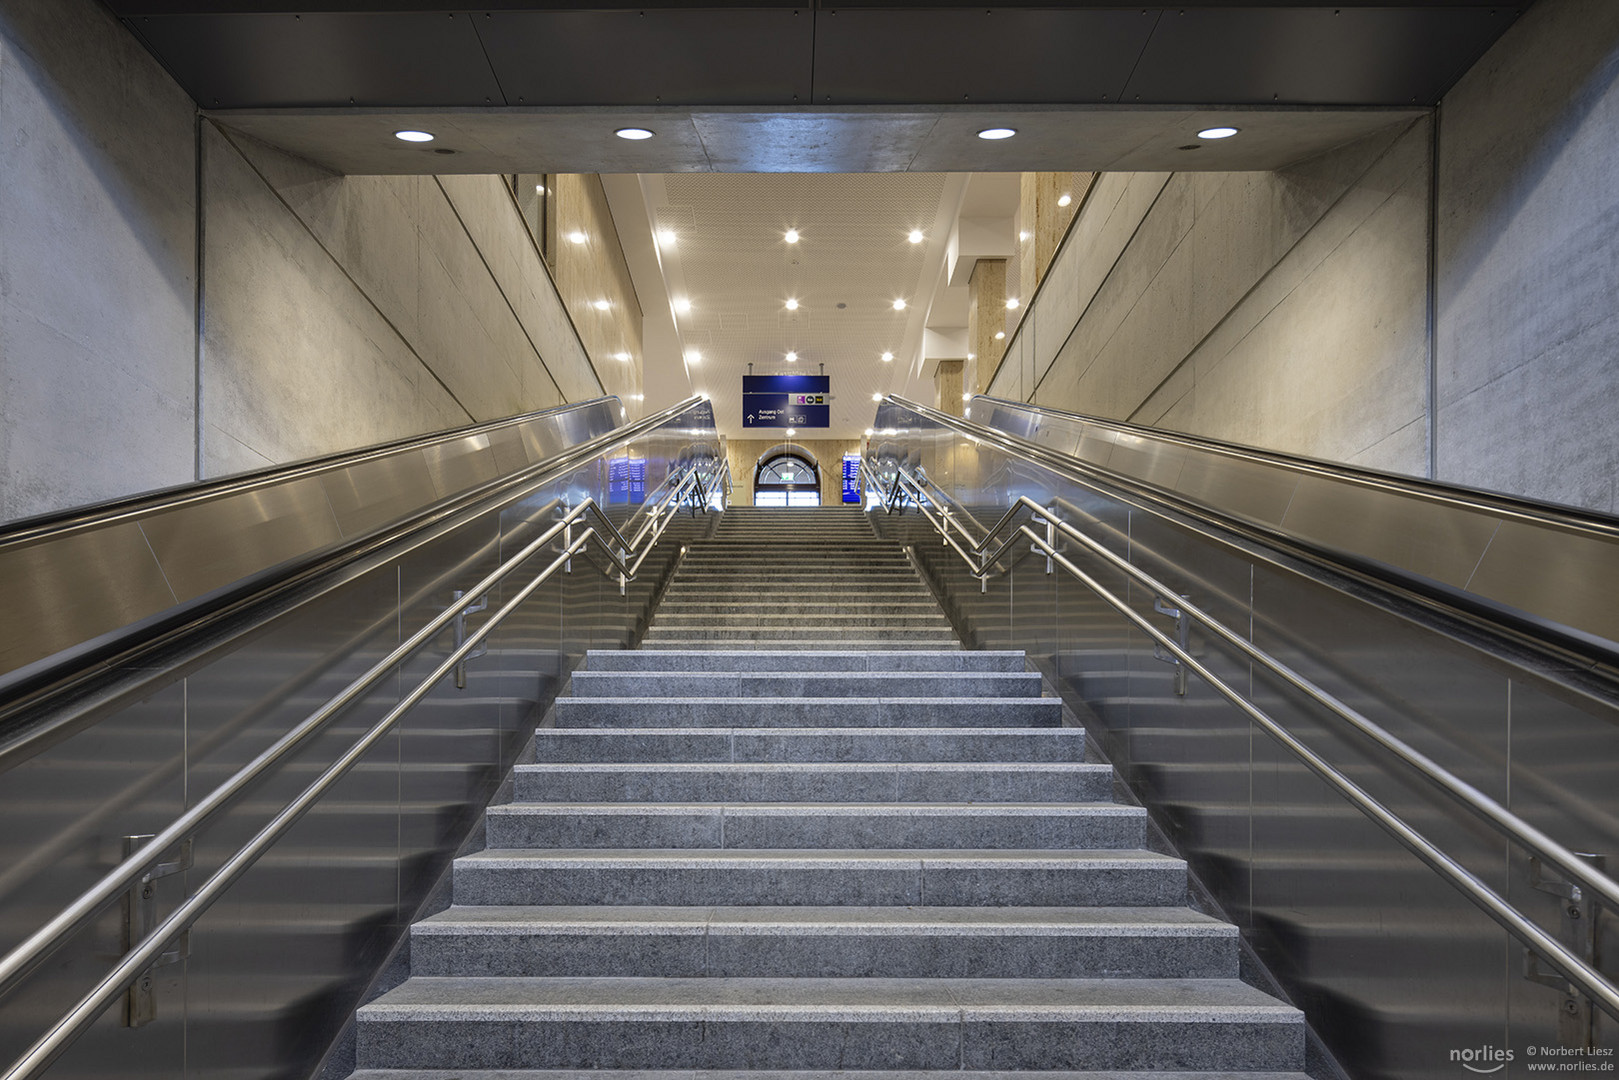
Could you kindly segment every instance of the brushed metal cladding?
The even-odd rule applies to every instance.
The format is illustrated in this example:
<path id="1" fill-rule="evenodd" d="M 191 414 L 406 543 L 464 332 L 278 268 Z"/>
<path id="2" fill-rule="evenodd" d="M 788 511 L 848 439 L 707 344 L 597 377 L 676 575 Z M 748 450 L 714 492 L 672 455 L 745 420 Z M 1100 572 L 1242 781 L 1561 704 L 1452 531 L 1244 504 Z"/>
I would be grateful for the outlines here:
<path id="1" fill-rule="evenodd" d="M 0 619 L 0 673 L 14 671 L 55 651 L 85 642 L 174 605 L 178 601 L 139 525 L 126 521 L 98 531 L 29 544 L 0 548 L 0 580 L 6 599 L 7 618 Z"/>
<path id="2" fill-rule="evenodd" d="M 494 479 L 503 473 L 492 446 L 490 433 L 477 433 L 447 440 L 436 445 L 423 447 L 421 451 L 422 460 L 440 499 Z"/>
<path id="3" fill-rule="evenodd" d="M 1619 642 L 1619 520 L 1601 515 L 1264 451 L 990 398 L 976 398 L 975 407 L 991 427 L 1058 451 L 1069 443 L 1080 460 L 1133 477 L 1240 520 L 1274 528 L 1324 548 L 1387 566 L 1606 643 Z"/>
<path id="4" fill-rule="evenodd" d="M 668 547 L 624 593 L 583 558 L 544 584 L 489 640 L 489 653 L 468 661 L 464 689 L 447 677 L 194 925 L 186 962 L 157 969 L 154 1022 L 129 1030 L 112 1009 L 50 1069 L 51 1080 L 311 1075 L 456 852 L 563 680 L 586 648 L 625 643 L 638 630 L 684 539 L 709 526 L 707 516 L 683 517 L 665 534 Z M 328 590 L 224 643 L 206 664 L 168 679 L 150 696 L 0 772 L 0 811 L 13 826 L 0 839 L 0 947 L 11 946 L 38 927 L 119 858 L 123 834 L 156 832 L 317 708 L 555 519 L 554 502 L 594 497 L 626 528 L 640 527 L 640 505 L 613 504 L 605 466 L 588 461 L 537 479 L 533 490 L 401 545 Z M 380 682 L 195 836 L 193 869 L 156 882 L 159 916 L 166 914 L 350 745 L 453 647 L 448 632 Z M 120 910 L 115 906 L 84 930 L 0 1007 L 0 1053 L 8 1063 L 53 1024 L 122 952 Z M 629 445 L 630 454 L 647 458 L 648 489 L 695 466 L 711 470 L 719 460 L 710 409 L 705 402 Z M 476 483 L 503 438 L 529 463 L 521 432 L 509 426 L 451 440 L 484 466 L 438 474 Z M 398 476 L 397 459 L 371 473 L 383 485 Z M 519 587 L 504 582 L 489 599 L 497 606 Z M 417 482 L 430 475 L 424 457 L 409 468 Z M 540 555 L 523 572 L 537 574 L 553 556 Z M 321 475 L 303 480 L 325 502 Z M 530 443 L 544 449 L 554 437 L 542 431 Z M 596 421 L 586 414 L 573 432 L 590 431 Z"/>
<path id="5" fill-rule="evenodd" d="M 1437 1047 L 1559 1045 L 1567 1026 L 1563 993 L 1525 979 L 1522 946 L 1283 747 L 1196 677 L 1176 694 L 1173 666 L 1157 658 L 1152 642 L 1070 575 L 1043 573 L 1043 558 L 1018 553 L 982 585 L 918 512 L 870 515 L 881 535 L 906 542 L 965 642 L 1028 649 L 1188 863 L 1350 1075 L 1437 1080 L 1456 1068 Z M 942 486 L 955 511 L 988 523 L 1025 493 L 1168 586 L 1450 771 L 1575 850 L 1619 854 L 1619 702 L 1555 682 L 1556 670 L 1523 667 L 1509 650 L 1491 651 L 1318 579 L 1156 503 L 1042 465 L 949 425 L 957 422 L 888 401 L 878 411 L 878 454 Z M 1475 522 L 1430 499 L 1349 478 L 1334 489 L 1324 477 L 1300 507 L 1291 490 L 1311 480 L 1315 464 L 1199 446 L 1166 434 L 1162 442 L 1182 452 L 1178 478 L 1163 483 L 1176 457 L 1158 454 L 1150 432 L 979 400 L 996 427 L 1046 448 L 1073 445 L 1100 466 L 1131 436 L 1141 440 L 1121 458 L 1133 477 L 1157 475 L 1161 486 L 1259 520 L 1308 523 L 1324 535 L 1446 574 L 1436 549 L 1496 551 Z M 1194 625 L 1190 652 L 1337 768 L 1566 944 L 1579 940 L 1565 902 L 1535 885 L 1527 854 L 1317 703 Z M 1174 623 L 1152 611 L 1154 596 L 1068 542 L 1063 553 L 1167 633 Z M 1540 527 L 1541 547 L 1503 547 L 1503 559 L 1548 559 L 1562 535 Z M 1378 495 L 1394 506 L 1379 517 L 1354 498 L 1332 511 L 1338 490 Z M 1594 1045 L 1614 1048 L 1617 1025 L 1597 1015 Z M 1619 974 L 1619 955 L 1599 947 L 1596 964 L 1610 979 Z M 1616 930 L 1614 916 L 1600 912 L 1599 926 Z"/>
<path id="6" fill-rule="evenodd" d="M 600 399 L 531 415 L 280 468 L 253 475 L 203 483 L 63 516 L 64 525 L 22 523 L 25 529 L 0 534 L 0 589 L 12 604 L 0 631 L 0 677 L 141 621 L 262 570 L 403 519 L 443 499 L 527 467 L 618 427 L 617 399 Z"/>
<path id="7" fill-rule="evenodd" d="M 401 519 L 435 501 L 440 495 L 421 450 L 357 463 L 347 469 L 321 475 L 320 481 L 342 534 L 345 538 L 354 538 L 390 522 Z"/>
<path id="8" fill-rule="evenodd" d="M 1552 532 L 1528 522 L 1503 519 L 1466 587 L 1471 592 L 1532 613 L 1588 631 L 1608 641 L 1619 641 L 1619 538 Z"/>
<path id="9" fill-rule="evenodd" d="M 258 571 L 342 540 L 342 533 L 319 478 L 307 477 L 284 484 L 262 488 L 235 498 L 210 500 L 160 512 L 145 519 L 141 525 L 180 602 L 188 601 Z"/>

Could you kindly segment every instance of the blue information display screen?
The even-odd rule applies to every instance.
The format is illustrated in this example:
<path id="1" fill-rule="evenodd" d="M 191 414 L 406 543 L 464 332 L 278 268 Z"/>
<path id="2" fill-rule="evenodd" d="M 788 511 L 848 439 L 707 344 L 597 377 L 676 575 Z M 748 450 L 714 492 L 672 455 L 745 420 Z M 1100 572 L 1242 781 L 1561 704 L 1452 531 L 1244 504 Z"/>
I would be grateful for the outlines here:
<path id="1" fill-rule="evenodd" d="M 842 503 L 859 503 L 861 499 L 860 482 L 859 478 L 860 458 L 859 453 L 848 453 L 843 456 L 842 463 Z"/>
<path id="2" fill-rule="evenodd" d="M 776 375 L 772 376 L 743 376 L 743 427 L 748 428 L 829 428 L 830 416 L 829 376 L 812 375 Z"/>
<path id="3" fill-rule="evenodd" d="M 645 497 L 646 460 L 642 458 L 614 458 L 608 460 L 608 500 L 610 504 L 641 504 Z"/>

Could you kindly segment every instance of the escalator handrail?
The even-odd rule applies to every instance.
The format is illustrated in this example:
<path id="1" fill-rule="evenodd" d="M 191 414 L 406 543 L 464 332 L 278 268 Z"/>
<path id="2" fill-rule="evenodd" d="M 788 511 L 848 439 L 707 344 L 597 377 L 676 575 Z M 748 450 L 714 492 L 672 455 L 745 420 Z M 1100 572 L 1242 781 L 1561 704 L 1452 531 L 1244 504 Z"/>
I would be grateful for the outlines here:
<path id="1" fill-rule="evenodd" d="M 121 682 L 114 664 L 145 668 L 150 665 L 129 663 L 185 645 L 206 652 L 220 624 L 239 621 L 260 622 L 275 614 L 263 614 L 275 601 L 456 515 L 476 512 L 540 485 L 554 473 L 611 452 L 704 404 L 703 399 L 694 397 L 580 444 L 525 468 L 452 495 L 412 515 L 342 543 L 245 578 L 224 591 L 171 608 L 156 625 L 143 622 L 114 633 L 93 654 L 75 654 L 32 671 L 26 684 L 0 692 L 0 770 L 11 761 L 76 730 L 89 716 L 113 702 L 127 699 L 165 674 L 160 670 L 145 670 Z"/>
<path id="2" fill-rule="evenodd" d="M 612 528 L 594 499 L 587 497 L 511 558 L 502 563 L 434 618 L 221 783 L 62 909 L 58 914 L 0 959 L 0 1000 L 16 989 L 18 984 L 72 935 L 112 904 L 170 851 L 206 827 L 269 771 L 323 730 L 359 698 L 438 635 L 560 533 L 566 535 L 567 556 L 580 549 L 584 538 L 598 535 L 594 527 L 587 527 L 579 539 L 571 537 L 571 526 L 589 514 Z M 663 520 L 634 563 L 635 570 L 661 537 L 673 513 L 663 513 L 694 488 L 701 494 L 705 489 L 697 469 L 686 472 L 657 503 L 651 517 Z M 568 559 L 565 555 L 528 588 L 528 593 Z M 411 705 L 440 677 L 442 671 L 430 676 Z M 621 582 L 635 575 L 620 562 Z M 541 512 L 553 511 L 560 501 L 554 499 Z M 476 640 L 486 636 L 490 621 L 486 621 Z M 498 618 L 504 619 L 513 605 L 502 607 Z M 467 649 L 458 648 L 453 655 L 465 656 Z M 394 710 L 389 717 L 395 720 L 402 710 Z"/>
<path id="3" fill-rule="evenodd" d="M 1029 413 L 1055 416 L 1148 439 L 1197 449 L 1227 457 L 1326 478 L 1459 509 L 1505 515 L 1543 527 L 1585 534 L 1607 540 L 1619 540 L 1619 516 L 1523 497 L 1346 465 L 1341 463 L 1255 447 L 1020 402 L 980 395 L 972 400 Z M 998 427 L 988 429 L 1005 435 Z"/>
<path id="4" fill-rule="evenodd" d="M 960 546 L 925 503 L 937 501 L 913 472 L 894 464 L 895 480 L 889 508 L 898 503 L 897 495 L 908 486 L 919 510 L 950 547 L 966 562 L 974 578 L 984 581 L 995 556 L 985 555 L 999 532 L 1011 533 L 996 555 L 1020 538 L 1027 539 L 1052 562 L 1064 568 L 1201 678 L 1428 865 L 1447 879 L 1495 921 L 1541 955 L 1615 1018 L 1619 1018 L 1619 988 L 1540 928 L 1431 841 L 1304 744 L 1284 726 L 1193 657 L 1189 651 L 1063 555 L 1051 534 L 1056 531 L 1171 604 L 1248 657 L 1355 727 L 1509 839 L 1552 864 L 1578 885 L 1619 907 L 1619 884 L 1563 845 L 1246 639 L 1145 571 L 1121 557 L 1027 496 L 1018 496 L 995 530 L 974 544 L 971 555 Z M 1019 510 L 1028 512 L 1036 523 L 1048 525 L 1044 537 L 1024 523 L 1009 529 Z M 880 475 L 877 461 L 865 461 L 869 475 Z"/>
<path id="5" fill-rule="evenodd" d="M 402 439 L 203 481 L 188 483 L 17 520 L 0 525 L 0 548 L 41 541 L 258 489 L 476 435 L 513 427 L 551 416 L 587 409 L 618 400 L 616 395 L 565 404 L 520 415 Z"/>

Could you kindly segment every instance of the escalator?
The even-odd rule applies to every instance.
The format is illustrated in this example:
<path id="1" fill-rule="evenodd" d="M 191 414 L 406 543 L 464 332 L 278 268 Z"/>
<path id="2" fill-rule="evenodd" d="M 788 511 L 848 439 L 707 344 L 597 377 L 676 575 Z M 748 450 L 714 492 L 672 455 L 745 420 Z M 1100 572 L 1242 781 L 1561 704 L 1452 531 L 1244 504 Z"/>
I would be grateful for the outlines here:
<path id="1" fill-rule="evenodd" d="M 11 822 L 0 880 L 0 1077 L 279 1077 L 547 1075 L 534 1069 L 1038 1071 L 1187 1071 L 1415 1078 L 1522 1069 L 1528 1060 L 1611 1062 L 1619 1005 L 1609 942 L 1619 893 L 1607 861 L 1619 848 L 1619 521 L 1593 514 L 978 397 L 969 420 L 889 397 L 863 463 L 865 510 L 720 512 L 727 478 L 709 404 L 695 400 L 622 428 L 598 402 L 13 525 L 0 534 L 8 612 L 0 654 L 0 800 Z M 1148 892 L 1109 893 L 1106 863 L 1123 851 L 1158 875 Z M 487 987 L 447 1004 L 433 980 L 490 976 L 590 984 Z M 923 785 L 885 808 L 862 784 L 876 762 Z M 926 912 L 928 874 L 959 871 L 957 912 Z M 501 1010 L 542 1026 L 532 1054 L 506 1048 Z M 708 981 L 666 996 L 679 978 L 779 978 L 736 991 Z M 1197 1023 L 1255 1024 L 1253 1038 L 1202 1035 Z M 1130 1042 L 1125 1033 L 1172 1020 L 1180 1033 Z M 1037 851 L 1040 886 L 1016 884 Z M 921 893 L 876 883 L 916 874 Z M 943 984 L 872 988 L 884 976 Z M 1115 917 L 1086 904 L 1147 908 Z"/>
<path id="2" fill-rule="evenodd" d="M 964 419 L 893 397 L 881 405 L 864 469 L 878 533 L 907 545 L 969 649 L 1022 649 L 1098 741 L 1164 837 L 1188 862 L 1198 894 L 1242 929 L 1247 965 L 1306 1013 L 1316 1073 L 1334 1061 L 1352 1077 L 1438 1076 L 1524 1067 L 1531 1058 L 1612 1066 L 1619 1007 L 1611 933 L 1619 886 L 1610 875 L 1619 844 L 1619 520 L 1596 514 L 980 397 Z"/>
<path id="3" fill-rule="evenodd" d="M 623 427 L 615 400 L 606 399 L 14 524 L 0 533 L 0 574 L 7 606 L 0 656 L 0 801 L 8 824 L 0 883 L 0 1051 L 13 1077 L 313 1076 L 457 852 L 476 843 L 482 810 L 571 669 L 589 648 L 622 648 L 644 633 L 656 596 L 679 559 L 681 541 L 710 531 L 727 480 L 709 404 L 696 399 Z"/>

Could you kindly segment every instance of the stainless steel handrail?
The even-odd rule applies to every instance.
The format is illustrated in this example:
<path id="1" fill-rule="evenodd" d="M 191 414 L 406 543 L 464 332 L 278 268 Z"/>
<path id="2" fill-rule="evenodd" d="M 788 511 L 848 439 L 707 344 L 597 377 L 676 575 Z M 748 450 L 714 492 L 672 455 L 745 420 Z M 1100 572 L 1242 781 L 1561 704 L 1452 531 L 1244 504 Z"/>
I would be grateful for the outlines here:
<path id="1" fill-rule="evenodd" d="M 558 518 L 547 530 L 465 592 L 460 600 L 447 608 L 163 829 L 0 959 L 0 999 L 13 992 L 21 981 L 71 936 L 119 898 L 168 851 L 203 828 L 277 764 L 319 732 L 399 664 L 444 630 L 522 564 L 589 513 L 608 528 L 617 542 L 628 545 L 592 497 L 588 497 Z M 625 547 L 623 557 L 609 547 L 608 555 L 620 572 L 620 582 L 632 579 L 674 516 L 662 512 L 693 490 L 707 491 L 698 468 L 685 471 L 654 505 L 637 539 L 648 542 Z M 515 606 L 509 603 L 425 681 L 408 703 L 414 704 Z M 596 528 L 587 526 L 578 538 L 564 537 L 564 554 L 520 594 L 525 597 L 583 547 L 588 538 L 600 539 Z M 30 1070 L 42 1068 L 72 1039 L 58 1041 L 48 1058 L 33 1060 Z M 35 1075 L 14 1066 L 4 1079 Z M 539 509 L 542 514 L 556 509 L 561 501 L 555 498 Z M 632 566 L 625 563 L 630 552 L 639 552 Z M 38 1050 L 54 1037 L 49 1035 L 34 1048 Z M 150 960 L 132 969 L 137 972 L 150 965 Z M 395 709 L 389 716 L 395 720 L 403 709 Z"/>
<path id="2" fill-rule="evenodd" d="M 1253 644 L 1143 570 L 1114 553 L 1027 496 L 1018 496 L 994 530 L 975 542 L 970 556 L 948 533 L 938 518 L 922 503 L 936 500 L 911 471 L 895 464 L 895 490 L 908 485 L 922 513 L 982 583 L 995 559 L 984 557 L 992 539 L 1023 510 L 1161 597 L 1175 597 L 1175 606 L 1243 654 L 1356 728 L 1511 840 L 1550 863 L 1576 883 L 1614 905 L 1619 905 L 1619 884 L 1549 836 L 1319 686 Z M 1208 683 L 1438 872 L 1445 876 L 1496 921 L 1542 955 L 1611 1014 L 1619 1019 L 1619 989 L 1521 914 L 1517 909 L 1315 753 L 1257 706 L 1238 693 L 1162 631 L 1060 553 L 1050 536 L 1043 537 L 1022 523 L 1013 535 L 1025 536 L 1054 563 L 1061 565 Z M 865 464 L 871 474 L 877 474 L 877 464 L 868 458 Z"/>
<path id="3" fill-rule="evenodd" d="M 276 581 L 252 583 L 253 593 L 242 600 L 230 600 L 231 606 L 257 604 L 310 573 L 325 573 L 324 566 L 338 559 L 347 567 L 358 557 L 371 557 L 400 538 L 418 534 L 438 523 L 497 500 L 515 498 L 557 472 L 612 451 L 692 410 L 702 399 L 692 398 L 519 470 L 449 498 L 424 513 L 369 536 L 360 537 L 335 552 L 319 555 L 320 563 L 278 571 Z M 65 699 L 66 705 L 44 720 L 31 721 L 25 730 L 0 736 L 0 763 L 30 752 L 32 747 L 63 736 L 87 722 L 86 718 L 108 698 L 121 699 L 137 692 L 150 679 L 149 675 L 122 677 L 119 685 L 109 691 L 86 694 L 72 680 L 102 678 L 107 672 L 101 661 L 87 667 L 74 658 L 63 664 L 63 672 L 49 672 L 51 682 L 40 694 Z M 0 694 L 0 720 L 16 709 L 40 710 L 43 703 L 25 694 L 21 704 Z M 173 633 L 174 637 L 191 631 L 185 625 Z M 131 669 L 145 668 L 150 664 L 128 664 Z M 151 647 L 144 640 L 139 648 Z"/>
<path id="4" fill-rule="evenodd" d="M 493 614 L 405 697 L 206 880 L 185 902 L 130 950 L 109 973 L 4 1073 L 0 1080 L 29 1080 L 46 1068 L 177 939 L 290 828 L 387 733 L 502 622 L 596 534 L 587 526 L 550 564 Z M 584 515 L 591 500 L 586 500 L 476 586 L 464 601 L 444 613 L 451 619 L 551 541 L 557 533 Z M 244 769 L 213 794 L 231 787 L 238 795 L 250 780 L 242 778 Z M 132 863 L 164 837 L 172 837 L 173 825 L 123 865 Z M 383 662 L 391 668 L 407 655 L 403 644 Z M 441 632 L 448 621 L 442 615 L 428 626 Z M 353 684 L 338 696 L 351 704 Z M 420 645 L 428 627 L 406 644 Z"/>

